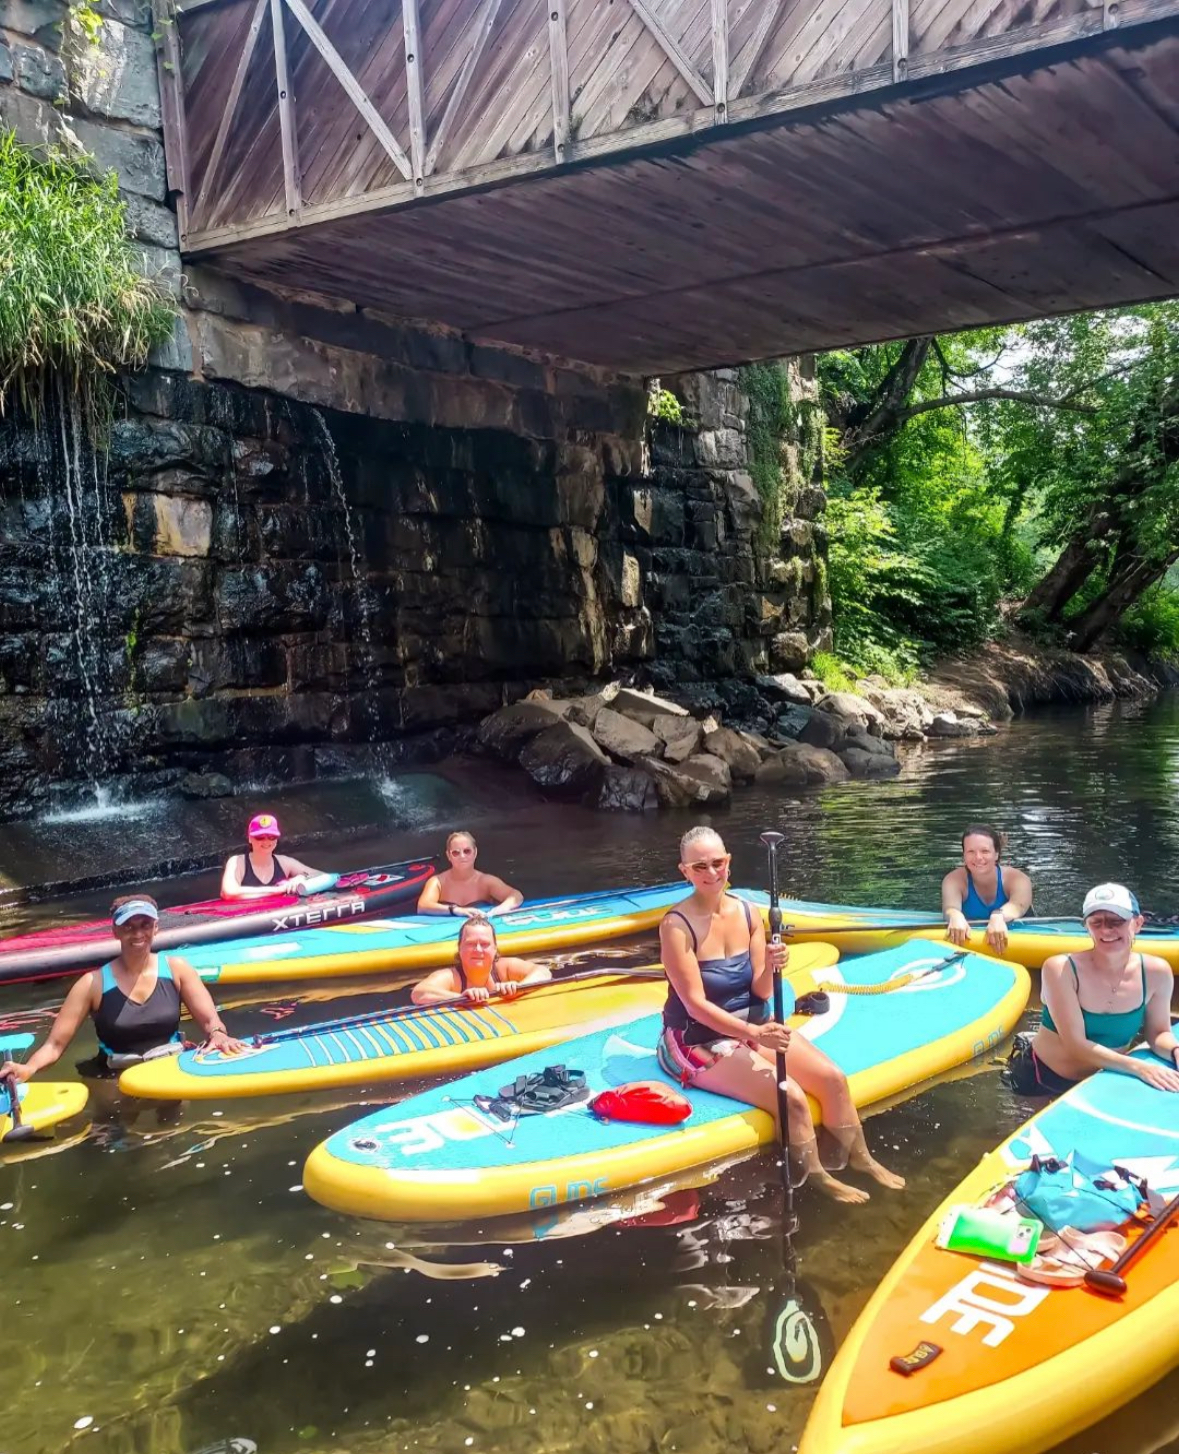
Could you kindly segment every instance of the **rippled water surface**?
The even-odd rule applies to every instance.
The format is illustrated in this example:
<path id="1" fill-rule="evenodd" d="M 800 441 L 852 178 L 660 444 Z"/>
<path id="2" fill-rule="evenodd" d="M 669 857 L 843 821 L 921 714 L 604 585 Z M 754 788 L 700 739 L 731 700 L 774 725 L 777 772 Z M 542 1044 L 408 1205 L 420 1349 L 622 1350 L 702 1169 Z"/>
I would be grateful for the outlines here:
<path id="1" fill-rule="evenodd" d="M 311 1203 L 299 1186 L 306 1151 L 358 1112 L 344 1094 L 190 1105 L 170 1124 L 151 1107 L 92 1102 L 90 1124 L 18 1156 L 0 1153 L 0 1248 L 5 1315 L 0 1323 L 1 1451 L 28 1454 L 77 1446 L 97 1454 L 193 1454 L 227 1435 L 248 1436 L 263 1454 L 326 1451 L 527 1451 L 615 1454 L 789 1451 L 798 1439 L 811 1395 L 787 1392 L 767 1376 L 766 1327 L 779 1267 L 780 1205 L 771 1161 L 761 1157 L 627 1200 L 535 1218 L 446 1227 L 376 1225 L 342 1218 Z M 734 882 L 763 882 L 759 831 L 782 828 L 787 886 L 798 897 L 935 909 L 963 822 L 990 818 L 1011 832 L 1010 858 L 1032 871 L 1040 913 L 1075 912 L 1084 888 L 1101 878 L 1125 878 L 1154 910 L 1179 911 L 1174 868 L 1179 848 L 1179 701 L 1037 715 L 986 741 L 930 746 L 908 757 L 902 778 L 881 786 L 844 785 L 785 801 L 747 792 L 715 820 L 735 853 Z M 808 1294 L 838 1338 L 921 1220 L 972 1164 L 1026 1115 L 987 1067 L 933 1087 L 871 1120 L 872 1141 L 910 1180 L 903 1195 L 876 1194 L 867 1208 L 835 1208 L 803 1189 L 799 1246 Z M 536 895 L 663 880 L 673 875 L 680 818 L 604 816 L 553 805 L 506 806 L 500 783 L 495 803 L 468 785 L 484 863 Z M 1179 1454 L 1179 1374 L 1109 1421 L 1060 1447 L 1069 1454 Z M 302 1003 L 269 991 L 222 996 L 238 1033 L 374 1006 L 394 988 L 360 984 L 299 993 Z M 441 833 L 399 832 L 316 844 L 316 863 L 380 861 L 436 846 Z M 0 990 L 0 1019 L 40 1027 L 58 992 L 50 986 Z M 207 877 L 182 881 L 184 899 L 214 886 Z"/>

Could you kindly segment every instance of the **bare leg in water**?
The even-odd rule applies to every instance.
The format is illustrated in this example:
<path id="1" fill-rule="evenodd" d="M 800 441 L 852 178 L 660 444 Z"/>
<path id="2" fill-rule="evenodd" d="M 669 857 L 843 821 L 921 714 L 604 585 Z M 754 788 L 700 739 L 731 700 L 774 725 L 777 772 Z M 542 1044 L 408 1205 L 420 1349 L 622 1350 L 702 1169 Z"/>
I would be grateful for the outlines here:
<path id="1" fill-rule="evenodd" d="M 810 1183 L 825 1194 L 845 1203 L 866 1202 L 869 1194 L 834 1177 L 819 1161 L 815 1130 L 806 1091 L 813 1093 L 821 1106 L 825 1125 L 860 1131 L 858 1145 L 849 1147 L 849 1164 L 891 1188 L 903 1186 L 903 1180 L 881 1167 L 868 1152 L 846 1081 L 837 1067 L 801 1037 L 795 1035 L 787 1056 L 787 1096 L 792 1150 Z M 692 1084 L 758 1107 L 777 1117 L 777 1094 L 774 1057 L 737 1044 L 729 1054 L 721 1054 L 713 1065 L 697 1073 Z"/>

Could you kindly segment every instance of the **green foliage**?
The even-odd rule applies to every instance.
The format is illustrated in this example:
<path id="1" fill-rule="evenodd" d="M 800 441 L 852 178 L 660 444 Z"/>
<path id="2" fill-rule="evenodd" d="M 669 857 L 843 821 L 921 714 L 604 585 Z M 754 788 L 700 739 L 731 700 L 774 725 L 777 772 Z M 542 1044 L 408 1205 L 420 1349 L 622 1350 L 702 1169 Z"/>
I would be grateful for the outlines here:
<path id="1" fill-rule="evenodd" d="M 655 387 L 648 393 L 648 412 L 649 416 L 667 423 L 679 424 L 683 422 L 683 411 L 680 401 L 673 393 L 661 387 Z"/>
<path id="2" fill-rule="evenodd" d="M 1157 659 L 1179 662 L 1179 591 L 1163 582 L 1148 589 L 1125 614 L 1119 623 L 1117 634 L 1118 643 L 1124 648 Z"/>
<path id="3" fill-rule="evenodd" d="M 174 314 L 157 287 L 139 273 L 134 246 L 128 237 L 114 173 L 96 181 L 80 164 L 56 152 L 43 161 L 17 142 L 13 133 L 0 133 L 0 408 L 13 391 L 31 408 L 37 408 L 48 376 L 55 373 L 90 406 L 113 371 L 143 366 L 152 347 L 170 337 Z"/>
<path id="4" fill-rule="evenodd" d="M 104 20 L 93 0 L 77 0 L 69 6 L 69 17 L 88 44 L 96 46 L 99 42 L 100 34 Z"/>
<path id="5" fill-rule="evenodd" d="M 855 683 L 844 664 L 835 654 L 820 651 L 815 653 L 810 664 L 815 676 L 832 692 L 851 692 L 855 690 Z"/>
<path id="6" fill-rule="evenodd" d="M 762 547 L 770 550 L 779 539 L 784 512 L 783 496 L 786 483 L 783 461 L 783 440 L 796 422 L 786 368 L 778 360 L 747 365 L 741 371 L 741 386 L 749 401 L 747 424 L 747 444 L 751 477 L 762 501 L 763 511 L 759 534 Z"/>

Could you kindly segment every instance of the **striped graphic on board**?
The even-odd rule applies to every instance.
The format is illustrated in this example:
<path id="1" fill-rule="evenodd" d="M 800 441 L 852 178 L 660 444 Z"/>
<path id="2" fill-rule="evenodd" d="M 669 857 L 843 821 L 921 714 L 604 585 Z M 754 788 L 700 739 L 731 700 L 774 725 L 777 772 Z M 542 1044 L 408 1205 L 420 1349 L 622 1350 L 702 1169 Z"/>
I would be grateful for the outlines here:
<path id="1" fill-rule="evenodd" d="M 393 1018 L 302 1037 L 296 1042 L 306 1055 L 310 1066 L 319 1067 L 357 1063 L 493 1039 L 516 1033 L 516 1027 L 495 1009 L 441 1010 L 420 1016 Z"/>

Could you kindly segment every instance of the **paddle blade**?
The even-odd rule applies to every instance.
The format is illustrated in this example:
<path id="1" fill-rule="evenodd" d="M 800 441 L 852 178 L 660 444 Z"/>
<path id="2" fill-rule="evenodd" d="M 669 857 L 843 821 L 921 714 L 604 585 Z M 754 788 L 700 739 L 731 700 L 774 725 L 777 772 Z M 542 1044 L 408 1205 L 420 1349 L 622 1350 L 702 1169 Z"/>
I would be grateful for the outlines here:
<path id="1" fill-rule="evenodd" d="M 821 1305 L 812 1290 L 805 1283 L 797 1282 L 788 1291 L 772 1293 L 766 1320 L 764 1344 L 768 1357 L 766 1368 L 769 1379 L 793 1385 L 806 1385 L 818 1382 L 827 1370 L 834 1353 L 834 1340 Z"/>

